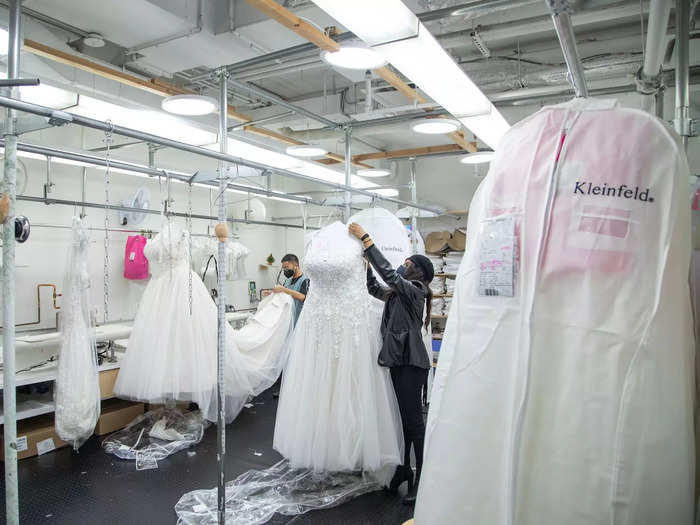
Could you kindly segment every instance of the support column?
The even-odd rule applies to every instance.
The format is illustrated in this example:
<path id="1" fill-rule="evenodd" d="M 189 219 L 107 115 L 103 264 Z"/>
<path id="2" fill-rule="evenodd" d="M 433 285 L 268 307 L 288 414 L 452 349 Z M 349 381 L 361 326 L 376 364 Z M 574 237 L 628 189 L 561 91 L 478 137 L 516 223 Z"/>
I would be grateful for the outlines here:
<path id="1" fill-rule="evenodd" d="M 223 160 L 219 162 L 219 184 L 218 223 L 216 227 L 216 234 L 219 240 L 218 246 L 217 297 L 218 316 L 217 323 L 218 330 L 217 347 L 217 405 L 218 409 L 217 426 L 217 454 L 218 474 L 217 493 L 218 525 L 225 525 L 225 457 L 226 453 L 225 434 L 225 405 L 224 378 L 226 338 L 225 296 L 224 283 L 226 272 L 226 258 L 225 251 L 228 234 L 226 223 L 225 193 L 227 184 L 227 164 Z M 221 153 L 227 153 L 227 95 L 227 85 L 228 73 L 223 68 L 219 73 L 220 90 L 219 95 L 219 140 Z"/>
<path id="2" fill-rule="evenodd" d="M 6 523 L 10 525 L 19 525 L 19 515 L 17 466 L 16 391 L 15 334 L 15 239 L 14 233 L 16 194 L 16 164 L 17 158 L 16 111 L 8 109 L 6 113 L 4 174 L 5 186 L 3 190 L 9 199 L 9 212 L 3 224 L 3 268 L 2 272 L 3 314 L 3 376 L 4 448 Z M 7 77 L 11 80 L 19 77 L 21 17 L 21 0 L 9 0 L 9 23 L 8 34 L 9 44 Z M 9 91 L 10 98 L 17 98 L 17 88 L 13 87 Z"/>
<path id="3" fill-rule="evenodd" d="M 411 208 L 411 250 L 412 254 L 416 254 L 418 250 L 417 233 L 417 212 L 416 208 Z M 410 176 L 411 198 L 412 203 L 417 203 L 416 169 L 416 158 L 412 157 L 410 160 Z"/>
<path id="4" fill-rule="evenodd" d="M 345 127 L 345 186 L 351 186 L 351 169 L 352 165 L 351 160 L 351 143 L 352 127 Z M 344 221 L 347 222 L 350 218 L 352 201 L 350 191 L 344 191 Z"/>
<path id="5" fill-rule="evenodd" d="M 675 128 L 679 135 L 681 135 L 684 146 L 687 150 L 688 138 L 691 134 L 691 125 L 689 113 L 689 22 L 690 0 L 676 0 L 676 79 Z"/>

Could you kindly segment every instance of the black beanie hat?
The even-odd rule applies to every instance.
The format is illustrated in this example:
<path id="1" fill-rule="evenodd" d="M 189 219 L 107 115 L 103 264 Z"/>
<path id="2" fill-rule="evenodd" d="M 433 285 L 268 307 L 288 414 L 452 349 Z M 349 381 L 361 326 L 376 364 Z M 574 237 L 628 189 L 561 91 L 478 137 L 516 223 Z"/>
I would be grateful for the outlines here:
<path id="1" fill-rule="evenodd" d="M 422 270 L 426 283 L 430 283 L 434 277 L 434 268 L 432 263 L 426 256 L 418 254 L 413 255 L 408 258 L 414 265 Z"/>

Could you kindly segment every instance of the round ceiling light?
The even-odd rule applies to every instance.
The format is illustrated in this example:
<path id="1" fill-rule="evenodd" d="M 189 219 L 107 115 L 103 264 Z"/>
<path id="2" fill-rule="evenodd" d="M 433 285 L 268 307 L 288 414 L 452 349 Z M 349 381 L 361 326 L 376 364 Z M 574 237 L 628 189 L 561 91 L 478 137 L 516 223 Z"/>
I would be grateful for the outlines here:
<path id="1" fill-rule="evenodd" d="M 495 154 L 493 151 L 486 151 L 482 152 L 478 152 L 472 153 L 461 158 L 460 162 L 469 165 L 487 163 L 491 162 Z"/>
<path id="2" fill-rule="evenodd" d="M 411 123 L 411 129 L 415 132 L 425 134 L 448 134 L 457 131 L 461 126 L 460 122 L 454 119 L 448 118 L 422 118 L 416 120 Z"/>
<path id="3" fill-rule="evenodd" d="M 357 170 L 357 175 L 363 177 L 370 177 L 368 178 L 377 177 L 381 177 L 391 175 L 391 170 L 378 168 L 366 168 Z"/>
<path id="4" fill-rule="evenodd" d="M 90 33 L 81 39 L 86 46 L 94 48 L 101 48 L 105 46 L 105 41 L 103 37 L 98 33 Z"/>
<path id="5" fill-rule="evenodd" d="M 387 63 L 382 55 L 370 48 L 366 47 L 347 45 L 349 46 L 342 46 L 339 50 L 334 52 L 326 51 L 321 51 L 321 58 L 330 65 L 342 68 L 360 70 L 370 70 L 379 68 L 383 66 Z"/>
<path id="6" fill-rule="evenodd" d="M 310 158 L 321 157 L 327 154 L 327 150 L 319 146 L 312 145 L 308 144 L 303 144 L 301 145 L 294 145 L 286 147 L 286 153 L 291 156 L 305 158 Z"/>
<path id="7" fill-rule="evenodd" d="M 161 105 L 162 109 L 173 114 L 188 116 L 196 116 L 209 114 L 215 112 L 218 106 L 217 102 L 214 98 L 195 94 L 185 94 L 183 95 L 177 95 L 168 97 L 162 100 Z"/>

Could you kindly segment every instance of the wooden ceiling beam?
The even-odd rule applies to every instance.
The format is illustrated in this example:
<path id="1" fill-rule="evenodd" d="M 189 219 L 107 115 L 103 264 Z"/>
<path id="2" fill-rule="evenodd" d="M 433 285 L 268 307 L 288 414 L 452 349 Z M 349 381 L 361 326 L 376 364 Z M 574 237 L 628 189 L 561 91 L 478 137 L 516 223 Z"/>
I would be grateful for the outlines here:
<path id="1" fill-rule="evenodd" d="M 323 32 L 273 0 L 246 0 L 248 4 L 256 8 L 282 25 L 323 50 L 334 52 L 340 49 L 340 45 Z M 429 101 L 390 69 L 385 66 L 374 70 L 376 74 L 409 99 L 418 103 L 425 103 Z M 463 133 L 457 132 L 448 136 L 463 149 L 472 152 L 476 151 L 476 146 L 465 140 Z"/>
<path id="2" fill-rule="evenodd" d="M 461 146 L 457 144 L 444 144 L 446 145 L 431 146 L 381 152 L 375 153 L 361 154 L 353 156 L 353 160 L 358 161 L 375 160 L 401 158 L 415 156 L 422 156 L 443 153 L 448 153 L 462 150 Z"/>

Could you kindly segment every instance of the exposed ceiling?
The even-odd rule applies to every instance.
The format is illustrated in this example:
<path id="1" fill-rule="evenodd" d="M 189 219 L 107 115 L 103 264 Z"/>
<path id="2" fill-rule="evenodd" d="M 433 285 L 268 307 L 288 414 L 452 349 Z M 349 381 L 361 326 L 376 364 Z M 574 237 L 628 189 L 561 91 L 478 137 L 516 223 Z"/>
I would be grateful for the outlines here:
<path id="1" fill-rule="evenodd" d="M 373 110 L 366 116 L 364 73 L 336 70 L 320 60 L 318 48 L 242 0 L 103 0 L 94 3 L 81 0 L 25 0 L 32 38 L 66 52 L 117 66 L 123 71 L 164 80 L 183 88 L 212 94 L 216 88 L 215 68 L 227 65 L 233 77 L 335 121 L 388 117 L 407 113 L 416 114 L 422 110 L 377 75 L 372 76 Z M 544 0 L 460 0 L 404 0 L 475 82 L 500 106 L 507 97 L 523 98 L 540 93 L 543 88 L 553 88 L 570 97 L 562 54 Z M 634 0 L 580 0 L 573 2 L 575 30 L 588 81 L 593 88 L 633 85 L 634 73 L 640 68 L 649 1 Z M 289 114 L 289 110 L 245 89 L 230 89 L 230 102 L 253 119 L 282 115 L 279 119 L 266 122 L 261 126 L 301 141 L 321 142 L 329 151 L 344 154 L 344 135 L 303 116 Z M 359 128 L 353 134 L 353 154 L 450 144 L 444 136 L 425 136 L 412 133 L 405 122 Z M 345 30 L 308 0 L 278 0 L 279 4 L 322 31 L 334 25 L 341 34 Z M 78 75 L 50 61 L 31 57 L 35 69 L 43 66 L 68 82 L 74 82 Z M 110 57 L 98 49 L 81 47 L 79 39 L 89 32 L 97 32 L 107 40 Z M 503 112 L 511 124 L 534 109 L 506 107 Z M 697 39 L 691 40 L 691 65 L 698 65 L 700 58 Z M 105 82 L 103 89 L 126 98 L 133 93 L 126 89 L 112 89 Z M 160 98 L 144 95 L 141 104 L 157 104 Z M 424 194 L 433 201 L 438 200 L 437 185 Z M 691 104 L 700 105 L 700 96 L 693 90 Z M 674 15 L 672 11 L 668 31 L 670 40 L 674 27 Z M 279 143 L 258 138 L 254 138 L 280 150 Z M 247 132 L 236 130 L 236 135 L 249 136 Z M 460 16 L 450 14 L 462 7 Z"/>

